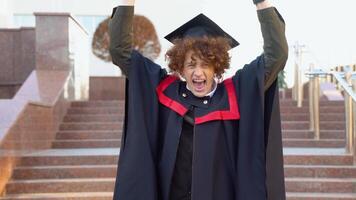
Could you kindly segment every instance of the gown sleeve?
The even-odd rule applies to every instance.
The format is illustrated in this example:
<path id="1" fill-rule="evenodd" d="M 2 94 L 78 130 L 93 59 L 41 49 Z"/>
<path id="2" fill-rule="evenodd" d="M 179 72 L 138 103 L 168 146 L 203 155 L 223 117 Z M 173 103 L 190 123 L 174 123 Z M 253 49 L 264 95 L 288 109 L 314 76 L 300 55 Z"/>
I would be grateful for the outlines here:
<path id="1" fill-rule="evenodd" d="M 272 7 L 267 9 L 259 10 L 257 12 L 261 27 L 262 35 L 264 40 L 264 44 L 263 49 L 264 49 L 263 56 L 265 64 L 265 81 L 264 79 L 265 91 L 271 86 L 278 76 L 278 73 L 283 70 L 287 60 L 288 56 L 288 46 L 285 34 L 285 23 L 282 17 L 279 13 L 276 8 Z"/>
<path id="2" fill-rule="evenodd" d="M 110 44 L 110 53 L 112 58 L 112 62 L 120 68 L 124 75 L 128 76 L 128 73 L 131 61 L 132 47 L 133 40 L 132 37 L 132 27 L 134 12 L 134 6 L 120 6 L 115 8 L 114 8 L 112 16 L 109 24 Z"/>
<path id="3" fill-rule="evenodd" d="M 112 19 L 110 23 L 110 35 L 111 39 L 110 46 L 110 51 L 112 58 L 114 64 L 118 65 L 126 76 L 125 117 L 117 174 L 114 192 L 114 200 L 120 199 L 131 200 L 142 199 L 143 195 L 148 200 L 157 200 L 159 195 L 156 169 L 158 161 L 157 155 L 158 147 L 158 139 L 159 105 L 156 93 L 156 88 L 159 83 L 166 75 L 166 71 L 158 65 L 138 52 L 132 49 L 132 28 L 133 6 L 120 6 L 114 10 Z"/>
<path id="4" fill-rule="evenodd" d="M 237 194 L 236 199 L 265 199 L 272 200 L 276 199 L 285 200 L 285 191 L 283 165 L 282 143 L 277 80 L 278 72 L 283 69 L 286 62 L 288 51 L 287 45 L 284 34 L 284 21 L 275 8 L 270 8 L 258 11 L 264 42 L 264 53 L 238 71 L 233 77 L 233 80 L 237 95 L 240 112 L 240 119 L 238 123 L 237 155 L 236 162 L 237 169 L 236 174 L 237 183 L 236 188 Z M 255 196 L 245 196 L 251 194 Z"/>

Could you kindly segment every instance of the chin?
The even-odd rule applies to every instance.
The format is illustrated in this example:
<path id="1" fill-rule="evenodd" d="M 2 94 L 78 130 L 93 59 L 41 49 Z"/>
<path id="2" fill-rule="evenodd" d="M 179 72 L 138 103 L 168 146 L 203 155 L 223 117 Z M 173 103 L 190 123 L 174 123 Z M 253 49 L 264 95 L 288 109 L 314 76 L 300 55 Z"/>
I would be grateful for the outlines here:
<path id="1" fill-rule="evenodd" d="M 205 92 L 192 92 L 194 96 L 195 95 L 197 97 L 204 97 L 209 93 Z"/>

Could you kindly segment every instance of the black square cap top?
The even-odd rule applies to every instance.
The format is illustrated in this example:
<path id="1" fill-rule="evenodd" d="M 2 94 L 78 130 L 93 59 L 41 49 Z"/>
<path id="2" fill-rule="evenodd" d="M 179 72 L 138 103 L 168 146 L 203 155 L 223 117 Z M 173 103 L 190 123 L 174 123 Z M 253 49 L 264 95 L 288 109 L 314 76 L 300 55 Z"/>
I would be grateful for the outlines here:
<path id="1" fill-rule="evenodd" d="M 239 45 L 239 41 L 238 43 L 233 37 L 228 34 L 220 27 L 213 21 L 203 14 L 201 13 L 178 28 L 164 37 L 166 39 L 172 43 L 174 43 L 175 38 L 176 39 L 181 39 L 187 37 L 202 37 L 206 36 L 211 37 L 223 37 L 227 38 L 230 42 L 230 45 L 231 49 Z"/>

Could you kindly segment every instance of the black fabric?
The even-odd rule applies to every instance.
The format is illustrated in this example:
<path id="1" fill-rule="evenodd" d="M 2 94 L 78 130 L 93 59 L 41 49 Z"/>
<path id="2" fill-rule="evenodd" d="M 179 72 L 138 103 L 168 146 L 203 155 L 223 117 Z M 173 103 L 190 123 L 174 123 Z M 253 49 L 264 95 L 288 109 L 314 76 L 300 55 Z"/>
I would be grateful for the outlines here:
<path id="1" fill-rule="evenodd" d="M 273 200 L 286 200 L 285 191 L 285 187 L 280 187 L 285 185 L 284 180 L 284 175 L 282 143 L 281 124 L 278 87 L 277 81 L 275 81 L 266 93 L 265 98 L 265 110 L 266 116 L 265 123 L 265 127 L 266 141 L 265 139 L 266 146 L 267 164 L 266 162 L 267 178 L 267 183 L 268 199 Z"/>
<path id="2" fill-rule="evenodd" d="M 136 51 L 133 51 L 131 56 L 132 60 L 130 69 L 128 89 L 126 95 L 128 99 L 125 103 L 128 110 L 125 122 L 122 145 L 120 149 L 120 154 L 116 181 L 115 186 L 114 199 L 135 200 L 145 199 L 146 200 L 156 200 L 160 198 L 159 186 L 157 180 L 158 147 L 159 143 L 158 121 L 159 105 L 155 91 L 155 89 L 162 78 L 166 75 L 166 71 L 161 68 L 150 60 L 144 57 Z"/>
<path id="3" fill-rule="evenodd" d="M 271 127 L 275 130 L 280 129 L 271 114 L 276 107 L 275 98 L 270 98 L 265 102 L 265 97 L 275 97 L 277 90 L 270 90 L 264 93 L 264 67 L 263 56 L 258 58 L 237 72 L 232 79 L 237 95 L 237 99 L 240 111 L 241 120 L 217 120 L 195 125 L 193 129 L 193 139 L 191 187 L 191 199 L 196 200 L 263 200 L 273 196 L 283 197 L 285 194 L 272 194 L 281 191 L 273 190 L 266 183 L 266 178 L 271 177 L 271 170 L 274 166 L 274 162 L 281 163 L 283 158 L 278 155 L 266 155 L 266 147 L 267 153 L 280 152 L 281 148 L 269 152 L 269 148 L 280 148 L 279 146 L 274 147 L 270 145 L 278 143 L 270 140 L 281 140 L 279 133 L 271 137 Z M 129 85 L 127 93 L 129 97 L 127 121 L 123 146 L 120 151 L 120 157 L 114 199 L 133 200 L 169 200 L 172 181 L 177 164 L 180 140 L 184 137 L 182 131 L 186 125 L 182 116 L 159 103 L 156 95 L 155 90 L 160 81 L 166 77 L 166 72 L 158 66 L 134 51 L 132 58 L 132 65 L 130 69 Z M 219 84 L 215 93 L 209 101 L 209 108 L 196 107 L 194 111 L 196 116 L 217 110 L 229 108 L 227 90 L 223 84 Z M 168 97 L 180 103 L 187 108 L 192 107 L 180 94 L 181 81 L 177 80 L 168 87 L 165 93 Z M 284 177 L 277 176 L 273 181 L 274 187 L 285 188 L 281 180 L 276 180 Z M 265 169 L 268 162 L 270 168 Z M 265 131 L 267 126 L 270 134 Z"/>
<path id="4" fill-rule="evenodd" d="M 206 36 L 213 37 L 224 37 L 229 40 L 230 44 L 230 48 L 233 48 L 239 45 L 239 42 L 235 40 L 232 36 L 225 32 L 222 28 L 209 18 L 203 14 L 201 13 L 176 29 L 164 37 L 173 44 L 176 39 L 180 39 L 184 38 L 189 37 L 197 38 Z"/>
<path id="5" fill-rule="evenodd" d="M 253 0 L 253 3 L 256 4 L 263 2 L 265 0 Z"/>
<path id="6" fill-rule="evenodd" d="M 112 11 L 111 18 L 110 16 L 111 20 L 113 18 L 115 13 L 116 13 L 118 7 L 114 7 Z"/>
<path id="7" fill-rule="evenodd" d="M 170 191 L 170 196 L 169 200 L 187 200 L 191 198 L 191 194 L 192 172 L 192 164 L 193 146 L 194 128 L 192 124 L 188 121 L 184 120 L 178 148 L 177 152 L 177 156 L 174 170 L 172 180 Z M 194 118 L 194 106 L 186 115 L 190 118 Z"/>
<path id="8" fill-rule="evenodd" d="M 198 107 L 208 109 L 209 107 L 210 98 L 209 96 L 201 97 L 197 97 L 189 90 L 187 88 L 186 82 L 181 82 L 179 86 L 179 94 L 181 94 L 180 99 L 182 101 L 188 105 L 193 105 L 191 106 Z M 205 104 L 203 103 L 206 102 Z"/>
<path id="9" fill-rule="evenodd" d="M 236 199 L 241 200 L 261 200 L 266 199 L 266 187 L 265 183 L 266 179 L 266 170 L 265 165 L 266 159 L 264 127 L 264 108 L 263 104 L 264 100 L 264 58 L 261 56 L 237 72 L 233 79 L 235 84 L 238 95 L 238 101 L 241 117 L 239 121 L 238 136 L 236 144 L 236 185 Z"/>

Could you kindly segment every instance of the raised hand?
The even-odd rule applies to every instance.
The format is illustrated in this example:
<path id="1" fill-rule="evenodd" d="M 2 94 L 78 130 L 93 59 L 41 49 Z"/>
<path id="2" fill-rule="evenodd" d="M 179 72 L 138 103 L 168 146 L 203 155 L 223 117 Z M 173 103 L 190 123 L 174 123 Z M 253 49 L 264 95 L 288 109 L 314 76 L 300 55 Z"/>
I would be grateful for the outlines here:
<path id="1" fill-rule="evenodd" d="M 272 5 L 269 0 L 253 0 L 257 8 L 257 10 L 260 10 L 265 9 L 271 7 L 272 7 Z M 256 2 L 258 3 L 255 3 Z"/>
<path id="2" fill-rule="evenodd" d="M 135 0 L 119 0 L 118 3 L 119 1 L 119 5 L 125 6 L 124 5 L 128 6 L 132 6 L 135 5 Z"/>

